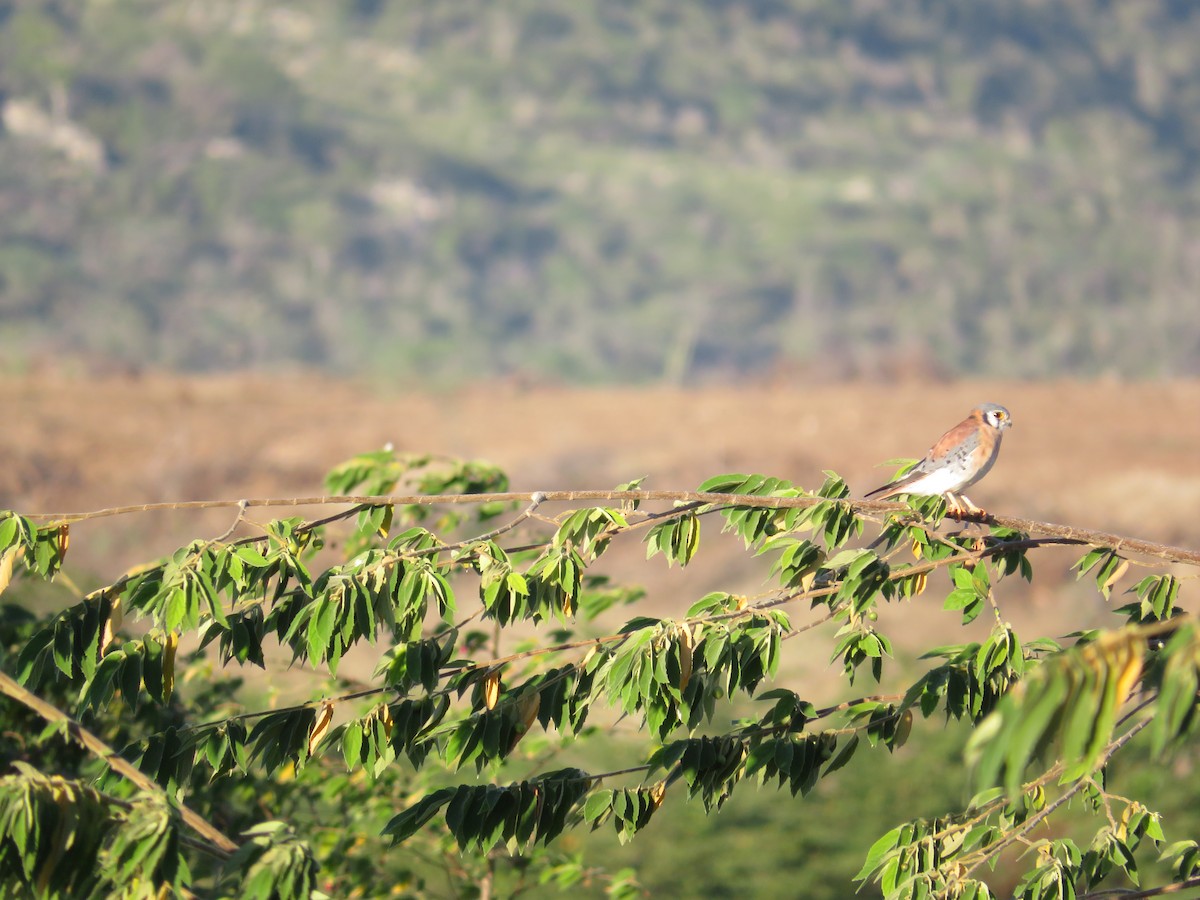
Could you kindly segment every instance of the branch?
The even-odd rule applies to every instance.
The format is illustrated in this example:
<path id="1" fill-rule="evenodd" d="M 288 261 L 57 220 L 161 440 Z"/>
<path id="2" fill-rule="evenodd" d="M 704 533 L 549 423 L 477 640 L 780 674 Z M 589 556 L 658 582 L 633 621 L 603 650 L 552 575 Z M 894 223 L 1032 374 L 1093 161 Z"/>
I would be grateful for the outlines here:
<path id="1" fill-rule="evenodd" d="M 238 501 L 237 508 L 238 512 L 234 521 L 227 529 L 227 530 L 217 537 L 212 539 L 211 543 L 219 543 L 224 541 L 230 537 L 244 520 L 247 506 L 250 501 L 243 499 Z"/>
<path id="2" fill-rule="evenodd" d="M 1073 784 L 1059 797 L 1028 819 L 1018 828 L 987 848 L 979 860 L 969 866 L 968 872 L 972 872 L 996 857 L 1001 851 L 1015 840 L 1021 839 L 1030 833 L 1043 821 L 1068 802 L 1089 784 L 1089 779 L 1081 778 Z M 1136 723 L 1127 731 L 1108 745 L 1094 769 L 1098 770 L 1106 766 L 1113 756 L 1138 733 L 1150 724 L 1153 718 L 1145 718 Z M 1145 701 L 1124 717 L 1126 719 L 1144 708 L 1151 701 Z"/>
<path id="3" fill-rule="evenodd" d="M 989 515 L 974 520 L 1003 526 L 1033 534 L 1040 534 L 1061 539 L 1066 543 L 1082 544 L 1109 549 L 1119 552 L 1124 551 L 1190 565 L 1200 566 L 1200 551 L 1190 550 L 1110 533 L 1015 517 Z"/>
<path id="4" fill-rule="evenodd" d="M 436 495 L 332 496 L 239 500 L 214 500 L 155 503 L 109 508 L 87 512 L 28 514 L 27 518 L 48 520 L 53 524 L 67 524 L 100 518 L 146 512 L 248 507 L 290 507 L 351 504 L 363 506 L 400 505 L 455 505 L 500 502 L 568 502 L 591 501 L 676 501 L 774 509 L 803 508 L 830 502 L 844 503 L 857 512 L 890 513 L 912 511 L 906 503 L 868 500 L 830 500 L 813 496 L 778 497 L 668 490 L 579 490 Z M 1028 533 L 1057 538 L 1066 543 L 1086 545 L 1139 554 L 1200 567 L 1200 552 L 1105 532 L 1023 518 L 985 514 L 962 514 L 955 521 L 1004 526 Z"/>
<path id="5" fill-rule="evenodd" d="M 437 545 L 421 551 L 419 555 L 425 555 L 438 554 L 463 548 L 475 543 L 486 542 L 515 529 L 524 522 L 533 516 L 541 504 L 545 502 L 546 496 L 543 492 L 536 492 L 531 496 L 529 505 L 518 515 L 508 522 L 488 532 L 457 542 Z"/>
<path id="6" fill-rule="evenodd" d="M 1124 900 L 1141 900 L 1147 898 L 1171 894 L 1197 887 L 1200 887 L 1200 876 L 1196 876 L 1184 880 L 1159 887 L 1141 890 L 1121 889 L 1111 889 L 1088 893 L 1079 896 L 1078 900 L 1096 900 L 1096 898 L 1112 897 Z"/>
<path id="7" fill-rule="evenodd" d="M 50 723 L 64 722 L 69 734 L 86 749 L 112 769 L 125 777 L 143 791 L 168 796 L 164 790 L 100 739 L 62 711 L 30 692 L 5 673 L 0 670 L 0 692 L 28 708 Z M 228 858 L 238 850 L 238 846 L 199 814 L 180 802 L 178 806 L 183 821 L 211 844 L 210 852 L 222 858 Z"/>

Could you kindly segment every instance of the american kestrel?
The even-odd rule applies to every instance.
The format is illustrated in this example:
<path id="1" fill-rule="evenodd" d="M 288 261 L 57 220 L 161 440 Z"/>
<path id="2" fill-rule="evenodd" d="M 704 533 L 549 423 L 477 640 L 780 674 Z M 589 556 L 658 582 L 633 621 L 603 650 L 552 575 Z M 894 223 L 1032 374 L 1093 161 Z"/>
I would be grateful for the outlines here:
<path id="1" fill-rule="evenodd" d="M 921 461 L 903 476 L 866 494 L 868 498 L 888 499 L 900 494 L 944 495 L 952 513 L 981 512 L 961 491 L 982 479 L 991 469 L 999 453 L 1003 431 L 1012 425 L 1011 415 L 1005 407 L 992 403 L 985 403 L 971 411 L 968 417 L 941 436 Z"/>

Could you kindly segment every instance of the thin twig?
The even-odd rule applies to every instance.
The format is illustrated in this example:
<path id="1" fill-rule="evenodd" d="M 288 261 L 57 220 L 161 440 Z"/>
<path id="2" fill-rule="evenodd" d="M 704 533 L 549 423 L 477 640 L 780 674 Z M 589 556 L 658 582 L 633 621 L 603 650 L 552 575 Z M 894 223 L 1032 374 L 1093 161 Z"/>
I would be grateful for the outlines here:
<path id="1" fill-rule="evenodd" d="M 238 527 L 244 520 L 249 501 L 246 498 L 238 501 L 237 507 L 238 511 L 235 519 L 228 529 L 216 538 L 212 539 L 211 543 L 220 543 L 226 540 L 236 531 Z"/>
<path id="2" fill-rule="evenodd" d="M 507 523 L 485 533 L 453 543 L 436 545 L 422 550 L 421 554 L 435 554 L 464 548 L 473 544 L 491 540 L 513 530 L 535 515 L 536 511 L 545 500 L 545 492 L 536 492 L 530 497 L 530 502 L 526 509 Z"/>

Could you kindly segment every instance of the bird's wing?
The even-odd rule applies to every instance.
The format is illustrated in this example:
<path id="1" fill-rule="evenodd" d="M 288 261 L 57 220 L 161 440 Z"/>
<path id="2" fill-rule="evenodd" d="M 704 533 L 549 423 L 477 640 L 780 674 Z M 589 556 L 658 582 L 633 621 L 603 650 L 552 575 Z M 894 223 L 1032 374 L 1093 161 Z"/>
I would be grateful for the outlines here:
<path id="1" fill-rule="evenodd" d="M 942 466 L 948 456 L 953 452 L 960 452 L 968 454 L 978 445 L 980 439 L 978 425 L 973 418 L 969 417 L 943 434 L 933 445 L 922 460 L 904 475 L 865 494 L 866 498 L 884 494 L 892 495 L 903 492 L 905 488 L 920 480 Z"/>
<path id="2" fill-rule="evenodd" d="M 943 434 L 928 452 L 923 462 L 931 462 L 935 465 L 952 452 L 960 448 L 968 453 L 978 446 L 980 439 L 980 422 L 972 415 Z"/>
<path id="3" fill-rule="evenodd" d="M 880 499 L 887 499 L 887 496 L 902 492 L 904 488 L 928 475 L 930 471 L 929 458 L 926 457 L 903 476 L 893 481 L 883 485 L 865 494 L 864 498 L 870 498 L 882 495 Z"/>

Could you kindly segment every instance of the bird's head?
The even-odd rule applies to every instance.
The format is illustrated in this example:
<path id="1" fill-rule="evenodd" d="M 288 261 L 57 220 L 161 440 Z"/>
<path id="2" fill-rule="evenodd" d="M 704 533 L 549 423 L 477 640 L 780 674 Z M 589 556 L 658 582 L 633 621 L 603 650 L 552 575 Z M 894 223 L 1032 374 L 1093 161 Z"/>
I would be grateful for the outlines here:
<path id="1" fill-rule="evenodd" d="M 985 403 L 979 407 L 976 411 L 981 420 L 987 425 L 997 430 L 1002 431 L 1010 427 L 1012 423 L 1012 417 L 1008 410 L 999 404 Z"/>

